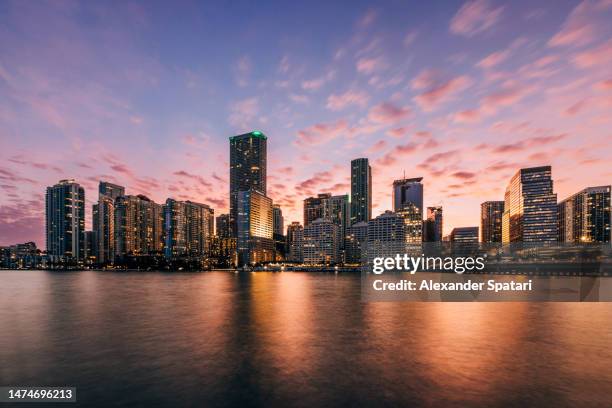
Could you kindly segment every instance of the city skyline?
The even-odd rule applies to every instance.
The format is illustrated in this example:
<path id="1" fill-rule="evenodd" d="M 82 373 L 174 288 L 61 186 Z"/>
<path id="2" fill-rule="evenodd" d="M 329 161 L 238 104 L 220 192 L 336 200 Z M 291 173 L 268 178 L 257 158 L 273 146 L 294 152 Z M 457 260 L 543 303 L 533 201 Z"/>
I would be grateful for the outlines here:
<path id="1" fill-rule="evenodd" d="M 455 227 L 479 225 L 481 202 L 503 200 L 506 186 L 516 169 L 552 164 L 558 203 L 588 186 L 610 185 L 612 173 L 606 163 L 611 137 L 612 79 L 608 70 L 612 59 L 612 28 L 605 24 L 612 12 L 610 1 L 541 3 L 533 6 L 475 1 L 444 5 L 434 12 L 428 5 L 373 7 L 360 3 L 349 9 L 321 4 L 306 12 L 297 6 L 276 6 L 283 21 L 271 25 L 264 5 L 251 17 L 254 6 L 245 4 L 233 14 L 207 6 L 194 7 L 184 24 L 169 18 L 172 35 L 155 24 L 169 15 L 163 5 L 103 7 L 99 5 L 4 3 L 1 12 L 0 107 L 0 246 L 29 241 L 44 243 L 44 188 L 71 177 L 86 189 L 86 229 L 90 231 L 98 181 L 103 180 L 126 186 L 128 195 L 144 194 L 159 204 L 168 197 L 210 204 L 217 214 L 228 213 L 229 165 L 226 137 L 257 129 L 268 135 L 268 197 L 281 206 L 286 225 L 302 220 L 302 200 L 320 193 L 350 194 L 350 160 L 368 156 L 372 171 L 373 218 L 391 208 L 392 182 L 396 179 L 424 177 L 424 207 L 443 205 L 445 235 Z M 192 42 L 210 37 L 224 37 L 238 46 L 232 52 L 212 41 Z M 235 17 L 230 32 L 217 23 L 204 28 L 209 13 L 226 22 Z M 289 23 L 299 17 L 304 29 Z"/>

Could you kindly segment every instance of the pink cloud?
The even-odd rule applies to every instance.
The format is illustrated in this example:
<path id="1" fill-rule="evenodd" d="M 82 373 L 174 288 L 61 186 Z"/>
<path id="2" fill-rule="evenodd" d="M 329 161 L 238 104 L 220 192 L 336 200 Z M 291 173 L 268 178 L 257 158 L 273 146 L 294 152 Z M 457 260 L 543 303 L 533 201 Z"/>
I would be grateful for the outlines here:
<path id="1" fill-rule="evenodd" d="M 383 70 L 387 66 L 382 57 L 376 57 L 374 58 L 361 58 L 357 61 L 356 66 L 357 72 L 365 74 L 370 74 L 377 71 Z"/>
<path id="2" fill-rule="evenodd" d="M 296 143 L 304 146 L 321 144 L 326 143 L 344 134 L 345 135 L 349 132 L 348 121 L 341 119 L 332 123 L 322 123 L 316 124 L 298 132 Z"/>
<path id="3" fill-rule="evenodd" d="M 569 15 L 559 31 L 549 40 L 548 45 L 553 47 L 566 46 L 572 46 L 577 47 L 587 45 L 596 39 L 601 29 L 601 25 L 609 24 L 602 12 L 612 6 L 612 2 L 604 0 L 602 1 L 592 1 L 586 0 L 577 5 Z"/>
<path id="4" fill-rule="evenodd" d="M 481 114 L 479 110 L 475 109 L 468 109 L 456 113 L 454 116 L 454 120 L 457 122 L 462 123 L 473 123 L 478 122 L 481 118 Z"/>
<path id="5" fill-rule="evenodd" d="M 490 54 L 477 63 L 477 66 L 481 68 L 488 69 L 492 68 L 498 65 L 507 59 L 510 55 L 510 50 L 501 50 L 503 51 L 498 51 Z"/>
<path id="6" fill-rule="evenodd" d="M 398 107 L 393 104 L 389 102 L 384 102 L 371 108 L 368 114 L 368 118 L 372 121 L 377 123 L 386 124 L 391 124 L 396 123 L 400 121 L 409 117 L 412 113 L 410 108 L 406 107 Z"/>
<path id="7" fill-rule="evenodd" d="M 367 150 L 368 153 L 374 153 L 378 152 L 382 150 L 387 147 L 387 142 L 384 140 L 379 140 L 373 145 L 369 148 Z"/>
<path id="8" fill-rule="evenodd" d="M 396 138 L 400 138 L 404 136 L 408 133 L 409 129 L 405 127 L 400 127 L 388 130 L 386 134 L 392 137 Z"/>
<path id="9" fill-rule="evenodd" d="M 327 100 L 327 108 L 333 111 L 338 111 L 343 109 L 351 105 L 356 105 L 362 107 L 366 107 L 369 97 L 365 92 L 361 91 L 354 91 L 350 90 L 346 92 L 338 95 L 334 94 L 330 95 Z"/>
<path id="10" fill-rule="evenodd" d="M 433 70 L 423 70 L 411 83 L 413 89 L 418 90 L 424 89 L 425 91 L 414 97 L 414 101 L 424 110 L 429 111 L 434 109 L 451 98 L 457 93 L 467 88 L 471 83 L 470 79 L 466 76 L 458 76 L 453 78 L 447 79 L 443 77 L 437 72 Z"/>
<path id="11" fill-rule="evenodd" d="M 589 68 L 595 66 L 609 66 L 612 62 L 612 40 L 611 40 L 597 47 L 587 50 L 576 55 L 573 59 L 575 65 L 581 68 Z"/>
<path id="12" fill-rule="evenodd" d="M 473 0 L 465 3 L 458 11 L 452 19 L 450 25 L 450 31 L 455 34 L 471 37 L 479 33 L 487 31 L 497 23 L 501 16 L 503 11 L 503 7 L 492 7 L 487 0 Z"/>

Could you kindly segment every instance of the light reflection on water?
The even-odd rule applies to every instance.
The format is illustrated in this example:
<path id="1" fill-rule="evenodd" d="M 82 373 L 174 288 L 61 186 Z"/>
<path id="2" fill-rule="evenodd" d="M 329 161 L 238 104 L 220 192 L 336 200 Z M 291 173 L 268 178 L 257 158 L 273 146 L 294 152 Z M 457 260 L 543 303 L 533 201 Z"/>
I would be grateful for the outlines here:
<path id="1" fill-rule="evenodd" d="M 0 271 L 0 385 L 76 385 L 78 401 L 87 405 L 198 406 L 335 406 L 339 405 L 486 406 L 608 406 L 612 379 L 612 303 L 362 303 L 359 275 L 302 273 L 147 273 Z"/>

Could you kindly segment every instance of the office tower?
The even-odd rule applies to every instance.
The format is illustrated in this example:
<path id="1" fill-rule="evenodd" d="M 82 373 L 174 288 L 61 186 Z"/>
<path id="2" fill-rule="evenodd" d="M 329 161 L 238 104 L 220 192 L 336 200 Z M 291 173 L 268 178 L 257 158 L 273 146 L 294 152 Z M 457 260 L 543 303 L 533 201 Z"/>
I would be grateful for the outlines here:
<path id="1" fill-rule="evenodd" d="M 190 201 L 179 201 L 168 198 L 163 208 L 163 215 L 164 237 L 165 247 L 164 251 L 167 258 L 176 258 L 185 257 L 198 258 L 202 259 L 209 255 L 212 235 L 212 225 L 214 218 L 214 210 L 207 205 Z"/>
<path id="2" fill-rule="evenodd" d="M 93 240 L 94 249 L 93 252 L 97 263 L 102 264 L 114 261 L 115 245 L 114 214 L 114 205 L 117 198 L 125 195 L 125 187 L 111 183 L 102 181 L 99 184 L 98 203 L 93 205 L 92 218 L 92 223 L 94 235 Z"/>
<path id="3" fill-rule="evenodd" d="M 273 233 L 278 235 L 283 236 L 284 232 L 284 220 L 280 206 L 278 204 L 274 204 L 273 207 Z"/>
<path id="4" fill-rule="evenodd" d="M 122 257 L 128 255 L 136 256 L 157 254 L 162 252 L 163 246 L 163 207 L 143 195 L 118 196 L 115 201 L 114 210 L 115 257 Z"/>
<path id="5" fill-rule="evenodd" d="M 232 238 L 237 236 L 237 201 L 239 192 L 252 190 L 260 193 L 266 196 L 266 170 L 267 138 L 262 132 L 256 131 L 231 137 L 230 138 L 230 230 Z"/>
<path id="6" fill-rule="evenodd" d="M 371 219 L 372 199 L 372 181 L 371 168 L 367 158 L 359 158 L 351 161 L 351 197 L 350 220 L 351 225 L 360 222 L 367 222 Z"/>
<path id="7" fill-rule="evenodd" d="M 427 217 L 424 224 L 424 242 L 441 242 L 443 237 L 443 210 L 441 206 L 434 206 L 430 207 L 427 207 Z"/>
<path id="8" fill-rule="evenodd" d="M 481 223 L 480 227 L 481 235 L 481 242 L 486 243 L 495 243 L 502 242 L 502 221 L 504 210 L 504 201 L 486 201 L 481 204 Z"/>
<path id="9" fill-rule="evenodd" d="M 359 222 L 347 228 L 345 239 L 345 251 L 346 263 L 351 264 L 361 264 L 363 261 L 366 249 L 367 241 L 367 237 L 368 223 L 364 222 Z"/>
<path id="10" fill-rule="evenodd" d="M 502 242 L 507 243 L 513 242 L 536 243 L 552 243 L 558 241 L 557 211 L 557 197 L 553 190 L 553 185 L 550 166 L 537 167 L 521 169 L 515 174 L 506 188 L 503 219 L 502 220 Z"/>
<path id="11" fill-rule="evenodd" d="M 417 207 L 422 217 L 423 213 L 423 190 L 422 177 L 414 178 L 396 180 L 393 183 L 393 192 L 392 196 L 393 204 L 393 211 L 397 212 L 404 208 L 407 204 L 412 204 Z"/>
<path id="12" fill-rule="evenodd" d="M 390 211 L 385 211 L 384 213 L 369 221 L 367 231 L 366 257 L 368 265 L 372 264 L 374 258 L 381 257 L 394 257 L 398 254 L 408 253 L 410 246 L 410 239 L 406 222 L 405 217 L 397 213 Z"/>
<path id="13" fill-rule="evenodd" d="M 85 193 L 83 188 L 73 180 L 62 180 L 57 184 L 46 189 L 46 243 L 47 253 L 53 262 L 57 262 L 82 260 L 84 256 Z"/>
<path id="14" fill-rule="evenodd" d="M 407 242 L 413 244 L 420 244 L 423 240 L 422 234 L 423 232 L 423 225 L 421 212 L 417 206 L 411 202 L 406 202 L 401 209 L 395 212 L 404 218 L 406 231 L 405 229 Z"/>
<path id="15" fill-rule="evenodd" d="M 559 240 L 562 242 L 570 242 L 574 243 L 585 242 L 610 243 L 611 239 L 610 235 L 611 223 L 611 186 L 599 186 L 597 187 L 588 187 L 560 202 L 558 206 L 559 212 Z"/>
<path id="16" fill-rule="evenodd" d="M 327 264 L 325 265 L 335 264 L 340 262 L 340 243 L 341 239 L 340 232 L 340 226 L 329 219 L 323 218 L 319 218 L 304 228 L 303 237 L 303 255 L 305 264 Z"/>
<path id="17" fill-rule="evenodd" d="M 273 218 L 272 200 L 261 193 L 254 190 L 248 191 L 239 191 L 237 195 L 237 217 L 236 221 L 237 231 L 237 242 L 238 262 L 239 266 L 274 261 Z"/>
<path id="18" fill-rule="evenodd" d="M 229 218 L 229 214 L 220 214 L 220 215 L 216 217 L 216 235 L 220 238 L 229 238 L 230 236 Z"/>
<path id="19" fill-rule="evenodd" d="M 463 244 L 478 244 L 479 236 L 479 227 L 456 227 L 451 231 L 450 236 L 450 243 Z"/>
<path id="20" fill-rule="evenodd" d="M 303 262 L 303 226 L 298 222 L 292 222 L 287 228 L 287 234 L 286 238 L 287 240 L 288 260 L 294 262 Z"/>
<path id="21" fill-rule="evenodd" d="M 304 200 L 304 227 L 306 227 L 311 223 L 317 219 L 322 218 L 331 220 L 340 227 L 341 237 L 344 237 L 350 221 L 349 208 L 349 199 L 348 195 L 341 195 L 333 196 L 328 193 L 317 194 L 317 197 L 311 197 Z M 341 249 L 344 247 L 343 242 L 341 242 Z"/>

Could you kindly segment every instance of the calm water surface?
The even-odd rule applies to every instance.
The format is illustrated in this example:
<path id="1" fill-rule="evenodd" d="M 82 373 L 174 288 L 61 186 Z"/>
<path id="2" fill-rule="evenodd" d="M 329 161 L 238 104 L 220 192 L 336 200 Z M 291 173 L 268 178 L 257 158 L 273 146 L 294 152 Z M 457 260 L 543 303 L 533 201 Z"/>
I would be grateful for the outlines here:
<path id="1" fill-rule="evenodd" d="M 88 272 L 0 271 L 0 385 L 75 385 L 80 406 L 399 406 L 603 406 L 612 406 L 612 303 L 361 303 L 359 275 L 291 273 L 238 274 L 219 272 L 189 274 Z"/>

